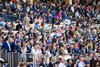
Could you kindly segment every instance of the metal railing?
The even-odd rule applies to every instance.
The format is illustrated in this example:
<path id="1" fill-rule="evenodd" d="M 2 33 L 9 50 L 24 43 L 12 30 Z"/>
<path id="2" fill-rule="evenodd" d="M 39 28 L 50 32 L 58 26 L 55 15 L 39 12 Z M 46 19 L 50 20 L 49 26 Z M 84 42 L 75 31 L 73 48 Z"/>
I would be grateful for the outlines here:
<path id="1" fill-rule="evenodd" d="M 22 62 L 26 62 L 27 64 L 31 64 L 33 66 L 31 67 L 36 67 L 36 56 L 34 54 L 30 53 L 25 53 L 25 54 L 17 52 L 8 52 L 1 50 L 0 51 L 0 58 L 4 59 L 8 64 L 7 67 L 15 67 L 20 66 L 18 65 Z M 2 65 L 0 66 L 2 67 Z"/>
<path id="2" fill-rule="evenodd" d="M 25 53 L 13 52 L 9 52 L 1 50 L 0 51 L 0 58 L 3 58 L 6 62 L 7 60 L 8 66 L 6 67 L 15 67 L 19 66 L 21 62 L 25 62 L 28 64 L 26 65 L 31 65 L 31 67 L 38 67 L 39 63 L 40 63 L 42 58 L 44 55 L 40 54 L 42 55 L 38 54 L 40 55 L 35 55 L 32 53 Z M 47 65 L 49 62 L 49 58 L 51 57 L 47 56 L 46 55 Z M 55 57 L 55 62 L 57 60 L 57 56 L 53 56 Z M 1 65 L 0 67 L 2 67 Z"/>

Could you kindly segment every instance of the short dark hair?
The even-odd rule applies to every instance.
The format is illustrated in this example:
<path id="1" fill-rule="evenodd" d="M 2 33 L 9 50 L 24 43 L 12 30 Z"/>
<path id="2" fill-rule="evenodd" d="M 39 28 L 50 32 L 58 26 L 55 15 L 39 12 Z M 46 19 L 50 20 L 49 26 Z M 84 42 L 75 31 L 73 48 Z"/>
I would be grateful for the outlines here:
<path id="1" fill-rule="evenodd" d="M 68 59 L 67 62 L 68 63 L 71 59 Z"/>
<path id="2" fill-rule="evenodd" d="M 52 55 L 49 59 L 51 62 L 51 60 L 53 56 Z"/>
<path id="3" fill-rule="evenodd" d="M 5 40 L 6 42 L 9 38 L 7 35 L 5 38 Z"/>
<path id="4" fill-rule="evenodd" d="M 44 60 L 45 56 L 43 56 L 42 58 L 42 62 Z"/>
<path id="5" fill-rule="evenodd" d="M 55 64 L 59 64 L 61 62 L 57 61 L 56 60 Z"/>

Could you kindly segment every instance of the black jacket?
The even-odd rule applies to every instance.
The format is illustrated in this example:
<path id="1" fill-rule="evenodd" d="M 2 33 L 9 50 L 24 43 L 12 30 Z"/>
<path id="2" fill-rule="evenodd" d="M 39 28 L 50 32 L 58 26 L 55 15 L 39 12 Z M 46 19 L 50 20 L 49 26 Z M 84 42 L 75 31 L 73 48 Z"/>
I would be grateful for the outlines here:
<path id="1" fill-rule="evenodd" d="M 54 64 L 55 63 L 50 62 L 48 66 L 49 67 L 55 67 Z"/>
<path id="2" fill-rule="evenodd" d="M 42 61 L 39 65 L 39 67 L 42 66 L 43 67 L 47 67 L 47 64 L 44 64 Z"/>

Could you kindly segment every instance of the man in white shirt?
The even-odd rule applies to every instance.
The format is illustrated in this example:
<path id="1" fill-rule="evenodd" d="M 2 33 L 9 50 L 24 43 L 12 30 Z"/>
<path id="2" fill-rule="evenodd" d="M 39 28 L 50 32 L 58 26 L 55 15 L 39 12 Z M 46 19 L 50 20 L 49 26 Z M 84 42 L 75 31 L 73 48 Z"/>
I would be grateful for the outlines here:
<path id="1" fill-rule="evenodd" d="M 64 62 L 64 58 L 62 57 L 59 58 L 60 64 L 59 63 L 58 67 L 66 67 L 65 63 Z"/>
<path id="2" fill-rule="evenodd" d="M 78 67 L 85 67 L 86 65 L 84 62 L 84 57 L 82 56 L 81 55 L 80 60 L 78 64 Z"/>

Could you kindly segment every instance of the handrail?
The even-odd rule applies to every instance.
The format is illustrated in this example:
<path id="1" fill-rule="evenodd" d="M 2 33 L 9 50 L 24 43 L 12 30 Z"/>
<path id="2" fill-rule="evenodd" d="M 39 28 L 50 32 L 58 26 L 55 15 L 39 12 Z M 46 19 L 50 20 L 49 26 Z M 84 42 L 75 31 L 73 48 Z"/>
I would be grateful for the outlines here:
<path id="1" fill-rule="evenodd" d="M 4 50 L 0 50 L 1 55 L 0 53 L 1 58 L 2 58 L 7 61 L 9 67 L 16 67 L 22 62 L 24 61 L 22 60 L 23 58 L 27 60 L 24 62 L 27 62 L 27 64 L 33 64 L 35 67 L 36 63 L 36 56 L 32 53 L 27 53 L 24 55 L 21 54 L 23 53 L 15 52 L 8 52 Z M 29 57 L 30 56 L 32 57 Z M 30 59 L 31 59 L 31 60 L 30 61 Z"/>

